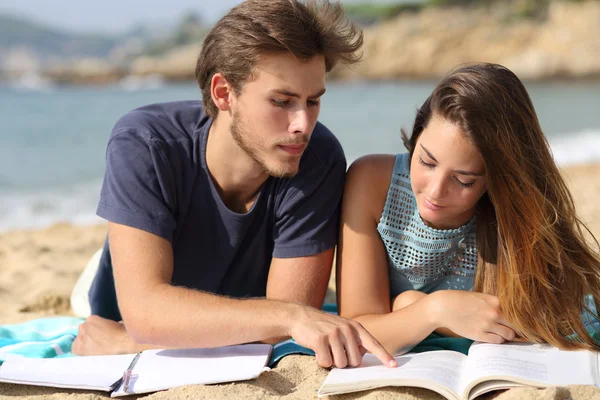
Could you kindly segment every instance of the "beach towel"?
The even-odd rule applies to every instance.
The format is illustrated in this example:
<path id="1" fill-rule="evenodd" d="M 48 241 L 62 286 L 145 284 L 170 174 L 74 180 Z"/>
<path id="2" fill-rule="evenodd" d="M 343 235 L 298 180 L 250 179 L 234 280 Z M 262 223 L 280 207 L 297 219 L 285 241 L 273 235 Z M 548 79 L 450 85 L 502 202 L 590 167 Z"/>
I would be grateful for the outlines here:
<path id="1" fill-rule="evenodd" d="M 34 320 L 20 324 L 8 325 L 0 325 L 0 364 L 10 357 L 48 358 L 73 356 L 71 352 L 71 346 L 77 334 L 78 327 L 85 319 L 70 317 L 48 317 Z M 450 338 L 433 333 L 411 350 L 411 352 L 421 352 L 439 350 L 451 350 L 467 354 L 472 341 L 464 338 Z M 292 338 L 274 345 L 269 365 L 273 366 L 284 357 L 291 354 L 314 356 L 313 351 L 296 343 Z M 597 320 L 585 317 L 586 326 L 596 340 L 600 342 L 600 326 Z M 323 306 L 324 311 L 335 314 L 338 312 L 335 304 L 327 304 Z"/>
<path id="2" fill-rule="evenodd" d="M 11 357 L 45 358 L 66 357 L 74 356 L 71 352 L 71 346 L 77 334 L 79 326 L 85 319 L 70 317 L 48 317 L 34 320 L 19 324 L 5 325 L 0 325 L 0 364 Z M 274 345 L 269 364 L 270 368 L 284 357 L 291 354 L 314 355 L 313 351 L 299 345 L 291 339 Z"/>
<path id="3" fill-rule="evenodd" d="M 77 334 L 79 325 L 83 322 L 83 319 L 71 317 L 51 317 L 49 318 L 42 318 L 19 324 L 9 325 L 0 325 L 0 365 L 6 358 L 17 356 L 23 356 L 31 358 L 47 358 L 62 357 L 71 355 L 71 346 Z"/>
<path id="4" fill-rule="evenodd" d="M 0 365 L 6 358 L 22 356 L 33 358 L 48 358 L 73 356 L 71 352 L 71 346 L 77 334 L 78 327 L 85 319 L 70 317 L 51 317 L 38 319 L 20 324 L 0 326 Z M 445 338 L 437 335 L 432 335 L 413 350 L 418 351 L 426 351 L 444 349 L 453 350 L 467 348 L 471 342 L 466 339 Z M 314 356 L 314 352 L 296 343 L 292 338 L 274 345 L 269 365 L 273 366 L 284 357 L 291 354 Z M 326 304 L 322 309 L 327 312 L 337 314 L 337 307 L 333 304 Z"/>

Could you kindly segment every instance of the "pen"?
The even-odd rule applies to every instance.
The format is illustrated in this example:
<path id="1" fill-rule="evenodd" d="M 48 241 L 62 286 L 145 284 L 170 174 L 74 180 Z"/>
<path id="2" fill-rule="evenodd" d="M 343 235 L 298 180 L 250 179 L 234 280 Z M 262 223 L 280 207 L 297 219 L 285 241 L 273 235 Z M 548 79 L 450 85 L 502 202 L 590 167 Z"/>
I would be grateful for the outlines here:
<path id="1" fill-rule="evenodd" d="M 135 356 L 125 371 L 123 375 L 124 391 L 127 392 L 129 391 L 129 387 L 133 369 L 139 358 L 142 352 L 138 352 Z"/>

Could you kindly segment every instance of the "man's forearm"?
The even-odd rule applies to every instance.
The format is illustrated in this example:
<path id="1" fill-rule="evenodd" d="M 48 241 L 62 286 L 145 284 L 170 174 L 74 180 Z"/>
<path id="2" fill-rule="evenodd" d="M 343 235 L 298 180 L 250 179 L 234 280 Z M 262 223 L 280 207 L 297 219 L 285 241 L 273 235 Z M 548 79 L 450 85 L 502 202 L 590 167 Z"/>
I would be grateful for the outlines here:
<path id="1" fill-rule="evenodd" d="M 127 304 L 122 311 L 128 332 L 135 342 L 167 347 L 215 347 L 287 337 L 293 319 L 304 308 L 300 305 L 273 300 L 259 299 L 233 299 L 165 284 L 156 287 L 142 300 L 135 304 Z"/>

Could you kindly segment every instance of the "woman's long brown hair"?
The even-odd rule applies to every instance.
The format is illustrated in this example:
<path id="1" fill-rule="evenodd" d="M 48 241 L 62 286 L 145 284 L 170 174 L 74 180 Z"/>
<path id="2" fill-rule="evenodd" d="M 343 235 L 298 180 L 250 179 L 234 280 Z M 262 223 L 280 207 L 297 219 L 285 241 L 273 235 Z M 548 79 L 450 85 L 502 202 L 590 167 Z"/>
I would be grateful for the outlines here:
<path id="1" fill-rule="evenodd" d="M 487 174 L 487 191 L 478 204 L 477 227 L 478 266 L 474 290 L 499 296 L 502 311 L 517 333 L 528 341 L 549 344 L 565 349 L 600 349 L 583 324 L 582 311 L 592 312 L 584 302 L 584 295 L 591 295 L 596 304 L 600 304 L 600 258 L 598 254 L 598 242 L 577 216 L 573 199 L 552 157 L 549 145 L 542 131 L 531 100 L 524 86 L 517 76 L 505 67 L 495 64 L 480 63 L 460 66 L 445 77 L 418 111 L 411 137 L 403 135 L 411 156 L 418 138 L 434 113 L 458 125 L 482 154 Z M 585 230 L 593 240 L 586 243 Z"/>

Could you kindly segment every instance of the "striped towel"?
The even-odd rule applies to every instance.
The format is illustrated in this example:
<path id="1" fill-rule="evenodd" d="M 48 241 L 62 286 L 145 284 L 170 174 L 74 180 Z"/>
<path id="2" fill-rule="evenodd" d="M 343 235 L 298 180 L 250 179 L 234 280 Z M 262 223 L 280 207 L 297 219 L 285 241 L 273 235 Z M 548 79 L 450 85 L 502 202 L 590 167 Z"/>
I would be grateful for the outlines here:
<path id="1" fill-rule="evenodd" d="M 30 321 L 25 323 L 12 325 L 0 325 L 0 366 L 4 360 L 11 357 L 48 358 L 73 356 L 71 352 L 71 346 L 77 334 L 79 325 L 85 320 L 80 318 L 68 317 L 49 317 Z M 411 351 L 420 352 L 436 350 L 452 350 L 466 353 L 472 341 L 462 338 L 448 338 L 432 334 Z M 314 356 L 314 352 L 296 343 L 292 338 L 274 345 L 269 363 L 270 367 L 274 366 L 279 360 L 288 355 L 294 354 Z M 593 318 L 588 312 L 582 316 L 586 326 L 596 341 L 600 342 L 600 325 L 597 319 Z M 334 314 L 338 312 L 335 304 L 325 304 L 322 310 Z M 596 310 L 592 301 L 589 305 L 595 315 Z"/>
<path id="2" fill-rule="evenodd" d="M 71 356 L 71 346 L 77 334 L 78 328 L 83 321 L 83 319 L 71 317 L 51 317 L 34 320 L 20 324 L 8 325 L 4 325 L 0 326 L 0 364 L 9 357 L 22 356 L 33 358 L 49 358 Z"/>
<path id="3" fill-rule="evenodd" d="M 79 325 L 85 320 L 79 318 L 69 317 L 49 317 L 30 321 L 22 324 L 6 325 L 0 325 L 0 363 L 12 357 L 45 358 L 66 357 L 73 356 L 70 349 L 77 334 Z M 273 351 L 269 363 L 270 367 L 274 366 L 282 357 L 292 354 L 314 355 L 313 351 L 299 345 L 291 339 L 274 345 Z"/>

